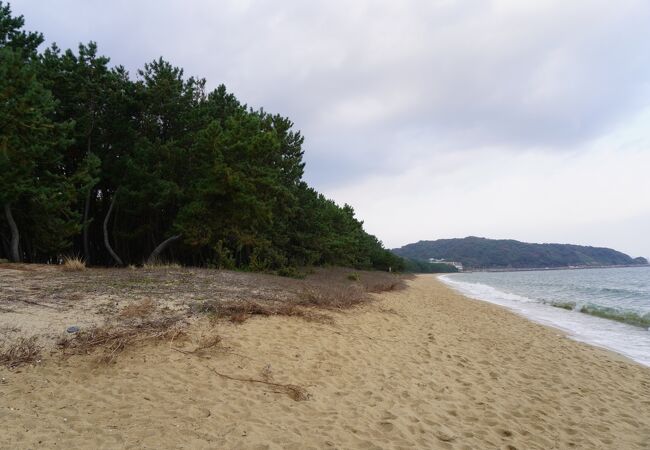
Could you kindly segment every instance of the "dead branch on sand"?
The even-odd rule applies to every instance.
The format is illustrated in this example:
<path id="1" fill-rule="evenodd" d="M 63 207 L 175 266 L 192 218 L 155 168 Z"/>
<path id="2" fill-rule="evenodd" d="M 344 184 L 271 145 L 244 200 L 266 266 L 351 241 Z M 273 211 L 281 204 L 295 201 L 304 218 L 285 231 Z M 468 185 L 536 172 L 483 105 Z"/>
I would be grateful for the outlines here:
<path id="1" fill-rule="evenodd" d="M 179 317 L 166 317 L 159 319 L 144 321 L 138 324 L 117 325 L 92 328 L 86 331 L 82 331 L 71 338 L 63 338 L 57 344 L 62 351 L 64 355 L 89 354 L 101 349 L 100 361 L 106 363 L 112 362 L 116 356 L 130 346 L 140 343 L 161 340 L 172 340 L 185 334 L 185 325 Z"/>
<path id="2" fill-rule="evenodd" d="M 241 378 L 228 375 L 219 372 L 213 368 L 206 366 L 210 371 L 223 378 L 234 381 L 256 383 L 267 385 L 280 389 L 281 392 L 286 394 L 295 401 L 304 401 L 309 399 L 310 395 L 305 388 L 297 385 L 277 383 L 253 378 Z"/>
<path id="3" fill-rule="evenodd" d="M 5 347 L 0 348 L 0 365 L 10 368 L 15 368 L 20 366 L 38 361 L 42 348 L 37 342 L 37 338 L 34 336 L 30 338 L 22 338 L 17 342 L 5 348 Z"/>

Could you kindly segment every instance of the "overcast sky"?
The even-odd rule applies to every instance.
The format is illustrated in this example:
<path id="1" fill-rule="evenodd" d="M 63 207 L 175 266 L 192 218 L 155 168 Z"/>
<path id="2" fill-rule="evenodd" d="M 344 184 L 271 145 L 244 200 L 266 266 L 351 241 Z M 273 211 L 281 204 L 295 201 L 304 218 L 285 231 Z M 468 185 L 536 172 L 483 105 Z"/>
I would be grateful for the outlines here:
<path id="1" fill-rule="evenodd" d="M 368 230 L 391 248 L 420 240 L 472 235 L 538 242 L 572 243 L 613 247 L 635 256 L 650 256 L 650 2 L 646 0 L 542 0 L 232 1 L 187 0 L 179 1 L 20 0 L 11 2 L 14 13 L 26 15 L 27 28 L 44 32 L 48 43 L 56 42 L 63 48 L 76 47 L 79 42 L 97 41 L 101 52 L 133 73 L 146 62 L 161 56 L 184 68 L 187 74 L 206 78 L 211 89 L 222 82 L 246 104 L 290 117 L 305 136 L 306 181 L 338 202 L 352 204 Z"/>

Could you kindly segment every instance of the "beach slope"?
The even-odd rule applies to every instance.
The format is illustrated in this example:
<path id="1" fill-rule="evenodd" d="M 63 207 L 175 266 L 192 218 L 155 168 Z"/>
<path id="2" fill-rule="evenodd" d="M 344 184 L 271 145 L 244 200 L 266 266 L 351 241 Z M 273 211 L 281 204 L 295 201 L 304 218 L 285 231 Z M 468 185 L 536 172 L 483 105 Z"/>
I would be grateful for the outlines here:
<path id="1" fill-rule="evenodd" d="M 461 449 L 490 448 L 509 449 L 594 448 L 635 449 L 650 448 L 650 370 L 611 353 L 570 340 L 559 331 L 535 324 L 495 305 L 468 299 L 450 290 L 433 276 L 419 276 L 404 290 L 377 295 L 377 301 L 351 311 L 334 314 L 334 323 L 316 323 L 288 317 L 253 318 L 240 325 L 205 320 L 193 325 L 189 340 L 132 349 L 119 356 L 113 364 L 104 365 L 91 356 L 75 356 L 62 361 L 52 358 L 38 366 L 14 370 L 0 369 L 0 448 L 55 447 L 74 448 L 297 448 L 446 448 Z M 192 345 L 215 330 L 223 338 L 219 345 L 191 353 Z M 310 398 L 298 401 L 286 385 L 295 385 Z"/>

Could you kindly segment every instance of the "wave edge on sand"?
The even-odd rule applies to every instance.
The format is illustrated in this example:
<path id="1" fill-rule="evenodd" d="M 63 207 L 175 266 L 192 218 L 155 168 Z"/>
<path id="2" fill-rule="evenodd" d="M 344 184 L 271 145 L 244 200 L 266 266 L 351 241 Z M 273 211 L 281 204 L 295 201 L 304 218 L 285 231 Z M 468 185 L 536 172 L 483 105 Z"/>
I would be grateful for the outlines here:
<path id="1" fill-rule="evenodd" d="M 650 326 L 650 316 L 625 312 L 618 312 L 612 308 L 596 307 L 588 303 L 574 303 L 542 301 L 503 291 L 483 283 L 460 281 L 448 275 L 439 275 L 439 279 L 448 286 L 461 294 L 476 300 L 487 302 L 504 307 L 532 321 L 559 329 L 573 339 L 615 352 L 643 365 L 650 367 L 650 333 L 645 324 L 646 319 Z"/>

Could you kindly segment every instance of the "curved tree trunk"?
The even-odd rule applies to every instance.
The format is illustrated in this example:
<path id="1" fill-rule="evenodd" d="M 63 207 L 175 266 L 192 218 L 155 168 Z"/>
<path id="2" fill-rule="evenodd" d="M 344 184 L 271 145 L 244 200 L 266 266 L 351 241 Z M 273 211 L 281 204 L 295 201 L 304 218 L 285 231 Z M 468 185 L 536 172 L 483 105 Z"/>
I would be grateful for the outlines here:
<path id="1" fill-rule="evenodd" d="M 118 265 L 123 266 L 123 262 L 119 256 L 115 253 L 110 244 L 108 236 L 108 224 L 109 220 L 114 208 L 115 200 L 115 196 L 113 196 L 109 209 L 106 215 L 103 223 L 104 241 L 105 246 L 108 251 L 113 258 L 117 263 Z"/>
<path id="2" fill-rule="evenodd" d="M 83 240 L 84 256 L 86 264 L 90 264 L 90 250 L 89 241 L 88 224 L 89 226 L 88 220 L 90 209 L 90 203 L 93 189 L 92 187 L 88 190 L 85 202 L 83 221 Z"/>
<path id="3" fill-rule="evenodd" d="M 8 222 L 11 234 L 10 249 L 10 257 L 13 262 L 21 262 L 21 257 L 19 249 L 19 245 L 20 239 L 19 231 L 12 214 L 11 207 L 10 203 L 4 203 L 4 209 L 5 215 Z"/>
<path id="4" fill-rule="evenodd" d="M 162 252 L 164 252 L 168 246 L 182 237 L 182 235 L 176 235 L 167 239 L 161 243 L 154 249 L 150 255 L 147 260 L 147 264 L 154 264 Z"/>

